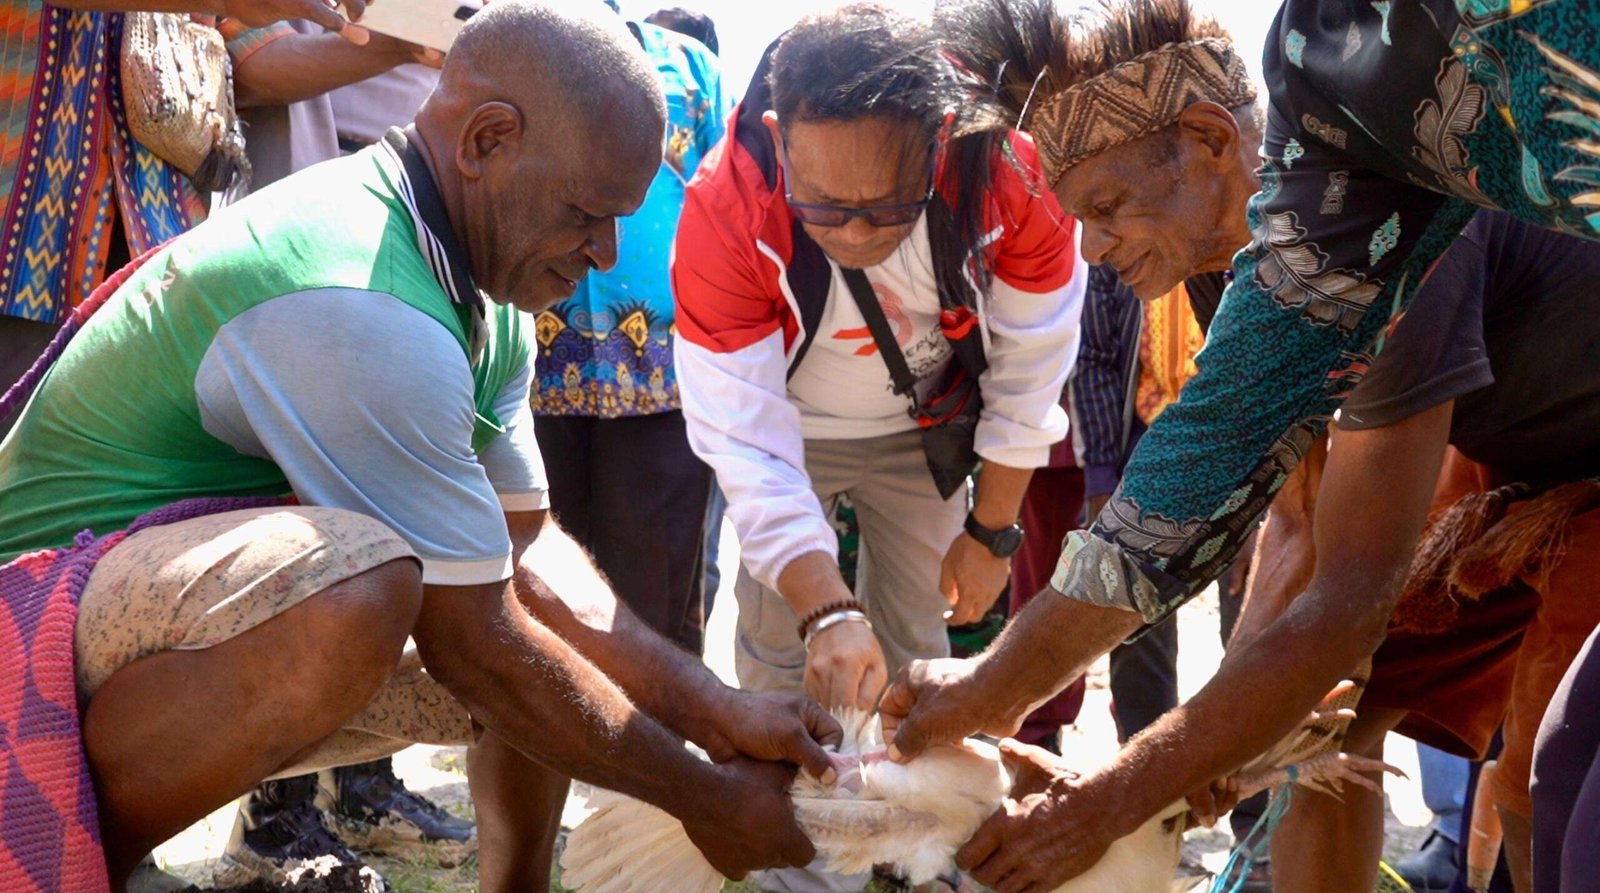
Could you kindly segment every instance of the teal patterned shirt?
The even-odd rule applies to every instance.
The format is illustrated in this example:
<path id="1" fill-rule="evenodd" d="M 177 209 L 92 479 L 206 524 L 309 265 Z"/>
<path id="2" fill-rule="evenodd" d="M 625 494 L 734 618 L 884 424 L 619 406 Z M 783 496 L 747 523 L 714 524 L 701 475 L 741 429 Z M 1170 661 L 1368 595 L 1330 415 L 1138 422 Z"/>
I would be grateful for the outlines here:
<path id="1" fill-rule="evenodd" d="M 1119 489 L 1090 530 L 1070 535 L 1052 584 L 1071 598 L 1137 611 L 1149 622 L 1165 615 L 1222 573 L 1292 470 L 1369 367 L 1390 327 L 1478 206 L 1499 208 L 1537 225 L 1595 240 L 1600 229 L 1600 7 L 1582 0 L 1286 0 L 1268 37 L 1263 66 L 1270 95 L 1260 191 L 1248 204 L 1253 243 L 1235 258 L 1234 274 L 1197 363 L 1199 373 L 1141 440 Z"/>

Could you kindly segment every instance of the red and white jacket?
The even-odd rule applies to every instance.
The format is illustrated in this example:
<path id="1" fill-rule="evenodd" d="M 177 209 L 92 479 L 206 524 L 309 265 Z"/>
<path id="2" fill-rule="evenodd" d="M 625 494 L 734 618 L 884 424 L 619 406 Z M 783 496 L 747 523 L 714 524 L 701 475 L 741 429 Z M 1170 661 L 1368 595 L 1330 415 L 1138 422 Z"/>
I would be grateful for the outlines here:
<path id="1" fill-rule="evenodd" d="M 759 119 L 767 106 L 763 66 L 722 141 L 704 161 L 688 188 L 670 271 L 677 308 L 675 360 L 691 446 L 714 470 L 726 496 L 745 564 L 757 581 L 772 588 L 789 561 L 814 550 L 836 553 L 836 535 L 823 514 L 804 467 L 806 439 L 859 439 L 914 429 L 905 398 L 894 394 L 889 373 L 840 274 L 790 214 L 771 136 Z M 975 443 L 979 456 L 1012 467 L 1040 467 L 1068 429 L 1060 395 L 1076 354 L 1087 269 L 1077 249 L 1077 228 L 1044 185 L 1031 139 L 1017 132 L 1008 137 L 1021 173 L 1006 159 L 995 160 L 983 249 L 994 276 L 990 297 L 978 306 L 989 367 L 979 380 L 984 402 Z M 921 221 L 889 261 L 865 271 L 920 383 L 931 388 L 953 357 L 938 325 L 939 305 L 925 223 Z"/>

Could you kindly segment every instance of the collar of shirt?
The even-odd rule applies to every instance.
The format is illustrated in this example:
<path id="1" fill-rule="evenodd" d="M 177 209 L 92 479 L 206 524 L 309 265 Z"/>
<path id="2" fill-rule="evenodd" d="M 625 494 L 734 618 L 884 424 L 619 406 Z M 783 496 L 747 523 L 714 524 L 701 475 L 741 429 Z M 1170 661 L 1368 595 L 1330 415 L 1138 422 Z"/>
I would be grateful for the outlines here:
<path id="1" fill-rule="evenodd" d="M 436 183 L 422 154 L 400 128 L 391 128 L 379 145 L 379 151 L 389 156 L 397 171 L 401 199 L 410 212 L 417 231 L 418 247 L 441 286 L 452 302 L 468 309 L 471 320 L 469 347 L 471 361 L 475 366 L 481 356 L 487 337 L 484 296 L 472 279 L 468 259 L 452 228 Z"/>

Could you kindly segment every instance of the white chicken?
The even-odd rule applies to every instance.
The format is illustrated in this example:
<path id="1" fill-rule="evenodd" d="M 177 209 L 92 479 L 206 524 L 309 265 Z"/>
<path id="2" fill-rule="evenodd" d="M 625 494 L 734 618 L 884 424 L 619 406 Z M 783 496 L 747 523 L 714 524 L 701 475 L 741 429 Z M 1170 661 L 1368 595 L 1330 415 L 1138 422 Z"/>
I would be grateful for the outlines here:
<path id="1" fill-rule="evenodd" d="M 927 883 L 951 867 L 953 855 L 1000 806 L 1013 782 L 995 746 L 971 738 L 957 746 L 933 747 L 905 765 L 891 762 L 887 755 L 878 718 L 853 710 L 839 717 L 846 736 L 832 757 L 839 778 L 827 785 L 802 770 L 790 790 L 797 821 L 830 871 L 847 874 L 869 871 L 879 864 L 893 864 L 913 885 Z M 571 833 L 561 859 L 563 886 L 586 893 L 716 893 L 725 879 L 705 860 L 676 819 L 660 809 L 622 795 L 601 791 L 590 802 L 595 811 Z M 1180 799 L 1128 836 L 1117 840 L 1095 866 L 1058 889 L 1057 893 L 1168 893 L 1179 858 L 1188 804 Z M 1334 753 L 1302 764 L 1300 781 L 1315 786 L 1320 777 L 1371 785 L 1351 770 L 1382 766 Z M 1245 794 L 1288 779 L 1281 771 L 1240 780 Z"/>

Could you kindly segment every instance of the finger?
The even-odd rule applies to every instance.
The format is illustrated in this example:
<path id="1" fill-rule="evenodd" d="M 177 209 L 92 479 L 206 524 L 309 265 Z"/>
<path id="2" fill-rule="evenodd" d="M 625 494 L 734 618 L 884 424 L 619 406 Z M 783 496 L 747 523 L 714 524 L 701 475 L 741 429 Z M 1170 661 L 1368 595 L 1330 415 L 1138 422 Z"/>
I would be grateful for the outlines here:
<path id="1" fill-rule="evenodd" d="M 302 17 L 316 23 L 329 31 L 342 34 L 348 25 L 347 21 L 337 10 L 337 6 L 331 6 L 324 0 L 304 0 L 297 5 Z"/>
<path id="2" fill-rule="evenodd" d="M 1055 756 L 1045 749 L 1010 738 L 1002 738 L 998 744 L 1003 764 L 1012 775 L 1036 773 L 1042 769 L 1042 764 L 1046 765 L 1056 763 Z"/>
<path id="3" fill-rule="evenodd" d="M 806 698 L 801 705 L 801 719 L 813 740 L 823 745 L 841 745 L 844 734 L 841 724 L 817 702 Z"/>
<path id="4" fill-rule="evenodd" d="M 837 775 L 827 754 L 813 737 L 809 727 L 803 718 L 800 726 L 791 726 L 789 731 L 780 738 L 779 745 L 784 759 L 803 767 L 813 776 L 830 785 Z M 810 703 L 810 709 L 820 712 L 820 708 Z"/>
<path id="5" fill-rule="evenodd" d="M 789 867 L 803 867 L 810 864 L 816 857 L 815 845 L 810 841 L 797 825 L 791 822 L 789 833 L 785 835 L 785 839 L 781 855 Z"/>
<path id="6" fill-rule="evenodd" d="M 805 696 L 826 706 L 828 705 L 829 690 L 826 678 L 808 662 L 804 677 L 803 688 Z"/>
<path id="7" fill-rule="evenodd" d="M 958 867 L 972 872 L 977 875 L 979 866 L 984 865 L 998 850 L 1003 839 L 1004 824 L 1007 816 L 1004 805 L 982 824 L 970 839 L 958 849 L 955 855 L 955 861 Z"/>
<path id="8" fill-rule="evenodd" d="M 368 4 L 367 0 L 338 0 L 344 6 L 348 20 L 355 23 L 361 19 Z"/>
<path id="9" fill-rule="evenodd" d="M 370 40 L 370 31 L 364 27 L 352 24 L 344 24 L 339 30 L 339 36 L 355 46 L 366 46 Z"/>
<path id="10" fill-rule="evenodd" d="M 941 567 L 939 588 L 947 603 L 953 608 L 958 605 L 959 597 L 957 583 L 950 558 L 947 556 Z"/>
<path id="11" fill-rule="evenodd" d="M 894 747 L 892 743 L 895 739 L 901 722 L 900 718 L 882 712 L 882 702 L 880 699 L 879 708 L 879 714 L 884 740 L 890 743 L 890 748 Z"/>
<path id="12" fill-rule="evenodd" d="M 436 69 L 442 69 L 445 58 L 445 54 L 437 49 L 429 48 L 421 48 L 416 57 L 419 63 L 428 67 Z"/>
<path id="13" fill-rule="evenodd" d="M 914 663 L 901 669 L 897 675 L 895 681 L 886 688 L 878 704 L 878 709 L 884 721 L 886 738 L 891 725 L 898 726 L 900 720 L 909 714 L 916 705 L 917 699 L 916 691 L 909 674 Z"/>
<path id="14" fill-rule="evenodd" d="M 878 700 L 887 680 L 887 674 L 886 667 L 881 663 L 875 661 L 866 667 L 861 679 L 856 701 L 857 706 L 864 710 L 870 711 L 872 707 Z"/>
<path id="15" fill-rule="evenodd" d="M 829 673 L 828 689 L 829 693 L 829 699 L 822 703 L 831 708 L 855 706 L 860 674 L 836 668 Z"/>
<path id="16" fill-rule="evenodd" d="M 1208 788 L 1188 794 L 1187 798 L 1191 814 L 1200 825 L 1206 828 L 1214 827 L 1217 817 L 1217 811 L 1215 799 Z"/>

